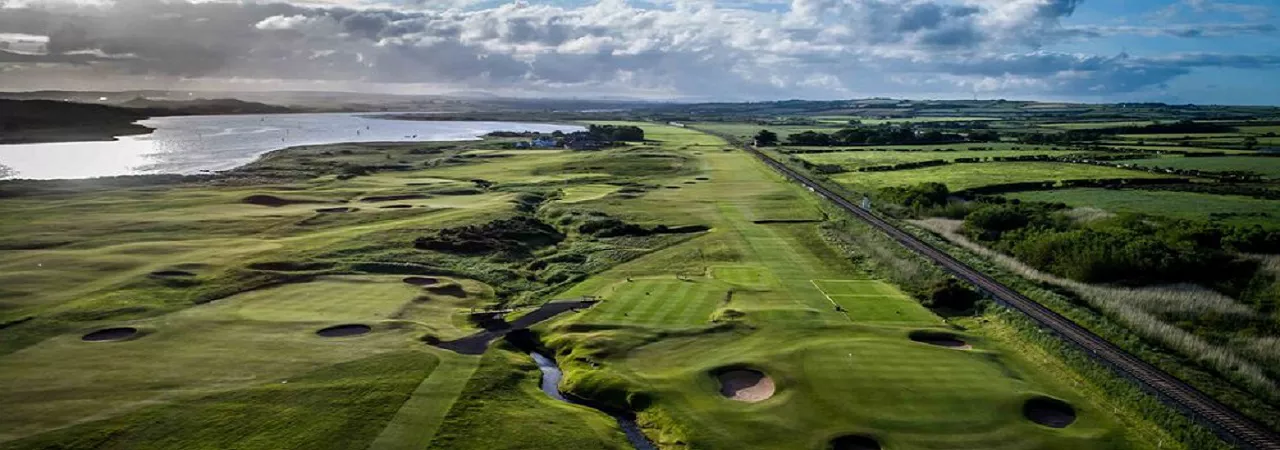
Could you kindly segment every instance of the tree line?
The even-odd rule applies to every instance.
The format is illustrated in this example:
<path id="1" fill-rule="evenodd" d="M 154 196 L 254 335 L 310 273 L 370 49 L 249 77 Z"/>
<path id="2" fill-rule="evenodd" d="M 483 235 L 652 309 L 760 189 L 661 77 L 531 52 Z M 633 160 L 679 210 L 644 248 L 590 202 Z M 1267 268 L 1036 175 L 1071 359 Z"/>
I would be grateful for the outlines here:
<path id="1" fill-rule="evenodd" d="M 787 145 L 808 146 L 867 145 L 938 144 L 968 142 L 986 142 L 999 141 L 1001 137 L 998 132 L 987 130 L 972 131 L 966 134 L 950 133 L 937 130 L 924 131 L 911 126 L 884 125 L 845 128 L 829 133 L 810 130 L 789 135 L 786 139 Z M 754 136 L 757 145 L 766 146 L 778 145 L 779 141 L 777 134 L 768 130 L 762 130 Z"/>

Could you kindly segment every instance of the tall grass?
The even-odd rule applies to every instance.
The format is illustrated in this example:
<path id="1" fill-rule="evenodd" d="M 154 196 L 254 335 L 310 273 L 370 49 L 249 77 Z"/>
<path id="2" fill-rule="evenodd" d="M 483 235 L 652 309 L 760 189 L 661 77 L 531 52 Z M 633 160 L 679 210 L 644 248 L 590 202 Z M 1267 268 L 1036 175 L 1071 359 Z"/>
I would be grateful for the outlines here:
<path id="1" fill-rule="evenodd" d="M 1008 256 L 971 241 L 957 231 L 961 221 L 942 219 L 910 220 L 910 223 L 927 229 L 972 252 L 987 258 L 1006 269 L 1025 278 L 1070 290 L 1084 299 L 1091 305 L 1145 338 L 1161 344 L 1222 374 L 1274 399 L 1277 397 L 1277 385 L 1255 361 L 1241 355 L 1232 349 L 1211 343 L 1189 332 L 1161 320 L 1158 314 L 1184 314 L 1213 313 L 1250 319 L 1256 314 L 1252 309 L 1216 292 L 1193 285 L 1182 285 L 1147 288 L 1128 288 L 1093 285 L 1066 279 L 1042 272 Z M 1274 343 L 1269 347 L 1263 345 L 1258 348 L 1263 356 L 1255 359 L 1260 362 L 1274 359 L 1279 353 L 1264 353 L 1276 350 Z"/>

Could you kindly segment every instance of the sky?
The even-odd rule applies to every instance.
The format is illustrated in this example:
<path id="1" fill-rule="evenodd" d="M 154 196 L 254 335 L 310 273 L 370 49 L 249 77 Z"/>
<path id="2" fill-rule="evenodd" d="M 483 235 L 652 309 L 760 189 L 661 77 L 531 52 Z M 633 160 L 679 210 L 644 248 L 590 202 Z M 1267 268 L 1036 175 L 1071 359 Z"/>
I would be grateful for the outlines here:
<path id="1" fill-rule="evenodd" d="M 1263 0 L 520 0 L 0 0 L 0 90 L 115 90 L 138 89 L 267 91 L 274 90 L 346 91 L 403 94 L 481 93 L 514 97 L 626 98 L 691 101 L 746 101 L 883 97 L 922 99 L 993 98 L 1093 102 L 1146 101 L 1211 104 L 1280 104 L 1280 1 Z"/>

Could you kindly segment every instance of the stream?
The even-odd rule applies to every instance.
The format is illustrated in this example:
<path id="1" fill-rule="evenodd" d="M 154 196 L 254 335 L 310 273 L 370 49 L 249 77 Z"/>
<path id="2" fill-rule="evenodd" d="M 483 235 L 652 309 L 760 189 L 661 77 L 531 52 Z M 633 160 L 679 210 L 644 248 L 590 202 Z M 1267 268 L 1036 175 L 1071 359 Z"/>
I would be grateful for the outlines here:
<path id="1" fill-rule="evenodd" d="M 529 352 L 531 356 L 537 365 L 542 374 L 540 387 L 543 392 L 553 399 L 569 403 L 580 404 L 572 401 L 563 396 L 558 387 L 563 375 L 561 370 L 553 359 L 536 352 Z M 643 434 L 634 418 L 601 410 L 615 419 L 630 443 L 636 450 L 657 450 L 656 446 Z"/>

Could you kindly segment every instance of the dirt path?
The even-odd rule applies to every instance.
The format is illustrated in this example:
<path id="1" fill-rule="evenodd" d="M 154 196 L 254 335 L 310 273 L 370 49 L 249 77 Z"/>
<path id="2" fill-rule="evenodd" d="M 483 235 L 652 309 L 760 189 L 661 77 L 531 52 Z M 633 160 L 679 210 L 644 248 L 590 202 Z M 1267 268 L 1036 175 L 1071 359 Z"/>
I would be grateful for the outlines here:
<path id="1" fill-rule="evenodd" d="M 440 363 L 435 369 L 416 389 L 370 446 L 369 450 L 419 450 L 427 447 L 430 443 L 446 415 L 479 365 L 480 357 L 455 354 L 451 352 L 437 352 L 441 359 Z"/>

